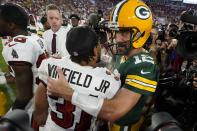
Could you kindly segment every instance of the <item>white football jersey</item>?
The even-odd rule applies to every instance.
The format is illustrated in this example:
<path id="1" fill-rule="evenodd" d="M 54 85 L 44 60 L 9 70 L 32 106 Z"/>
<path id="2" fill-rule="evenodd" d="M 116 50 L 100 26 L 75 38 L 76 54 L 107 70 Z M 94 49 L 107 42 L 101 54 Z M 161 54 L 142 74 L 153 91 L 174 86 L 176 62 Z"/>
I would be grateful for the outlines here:
<path id="1" fill-rule="evenodd" d="M 113 74 L 109 75 L 106 74 L 107 69 L 105 68 L 101 68 L 99 67 L 95 68 L 88 66 L 80 66 L 80 65 L 73 62 L 68 58 L 64 57 L 65 58 L 59 59 L 50 58 L 43 61 L 39 69 L 39 79 L 45 84 L 47 84 L 47 77 L 49 76 L 54 79 L 58 79 L 58 74 L 56 70 L 59 66 L 62 69 L 66 79 L 67 79 L 73 89 L 79 92 L 87 94 L 96 97 L 101 98 L 105 98 L 109 99 L 113 97 L 119 89 L 120 85 L 120 81 L 115 80 Z M 84 112 L 79 108 L 66 101 L 62 98 L 48 96 L 48 100 L 50 108 L 50 115 L 47 120 L 45 127 L 47 131 L 71 131 L 75 130 L 86 131 L 90 129 L 92 118 L 90 115 Z"/>
<path id="2" fill-rule="evenodd" d="M 12 41 L 5 45 L 5 46 L 3 49 L 2 54 L 7 64 L 11 66 L 14 62 L 19 62 L 17 63 L 24 62 L 31 65 L 32 65 L 32 70 L 34 77 L 34 87 L 36 87 L 36 78 L 38 78 L 38 71 L 37 73 L 38 68 L 40 65 L 42 60 L 46 58 L 45 50 L 46 50 L 43 42 L 39 37 L 31 36 L 18 35 L 12 39 Z M 34 89 L 35 91 L 35 88 Z"/>

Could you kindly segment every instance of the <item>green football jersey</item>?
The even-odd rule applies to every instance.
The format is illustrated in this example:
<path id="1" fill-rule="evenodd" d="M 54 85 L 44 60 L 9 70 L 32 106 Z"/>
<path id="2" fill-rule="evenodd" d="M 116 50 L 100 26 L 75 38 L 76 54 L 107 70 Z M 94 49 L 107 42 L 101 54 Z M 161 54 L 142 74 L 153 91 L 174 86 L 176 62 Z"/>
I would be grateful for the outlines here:
<path id="1" fill-rule="evenodd" d="M 150 55 L 149 53 L 141 52 L 129 58 L 123 63 L 119 65 L 118 71 L 119 71 L 122 84 L 122 87 L 134 92 L 141 94 L 141 98 L 140 99 L 133 109 L 131 110 L 125 115 L 115 122 L 117 124 L 122 126 L 125 125 L 129 125 L 136 122 L 140 117 L 142 112 L 142 108 L 143 108 L 148 97 L 154 93 L 156 89 L 157 83 L 159 76 L 159 69 L 157 65 L 155 63 L 153 59 Z"/>

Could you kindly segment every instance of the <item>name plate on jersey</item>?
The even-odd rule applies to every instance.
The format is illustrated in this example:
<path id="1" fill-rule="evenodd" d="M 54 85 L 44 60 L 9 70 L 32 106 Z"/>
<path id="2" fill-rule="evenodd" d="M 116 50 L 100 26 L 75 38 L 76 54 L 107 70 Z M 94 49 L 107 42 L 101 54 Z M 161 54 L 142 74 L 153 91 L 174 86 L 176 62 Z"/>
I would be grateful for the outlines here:
<path id="1" fill-rule="evenodd" d="M 104 93 L 105 93 L 110 86 L 110 82 L 107 80 L 103 79 L 99 79 L 94 77 L 90 74 L 73 70 L 66 68 L 62 68 L 63 73 L 65 76 L 65 77 L 70 84 L 81 87 L 86 88 L 90 88 L 94 87 L 94 90 L 97 91 Z M 57 66 L 56 65 L 48 64 L 48 72 L 50 77 L 56 79 L 59 77 L 58 74 L 56 70 L 57 70 Z"/>

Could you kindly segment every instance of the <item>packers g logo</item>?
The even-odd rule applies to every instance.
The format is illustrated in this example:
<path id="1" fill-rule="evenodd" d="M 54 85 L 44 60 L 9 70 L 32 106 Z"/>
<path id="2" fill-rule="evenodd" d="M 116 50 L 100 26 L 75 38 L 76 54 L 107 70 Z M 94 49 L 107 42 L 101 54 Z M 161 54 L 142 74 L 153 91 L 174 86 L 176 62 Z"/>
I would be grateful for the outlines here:
<path id="1" fill-rule="evenodd" d="M 135 14 L 139 19 L 143 19 L 144 20 L 149 18 L 151 14 L 150 10 L 146 7 L 144 6 L 138 6 L 135 10 Z"/>

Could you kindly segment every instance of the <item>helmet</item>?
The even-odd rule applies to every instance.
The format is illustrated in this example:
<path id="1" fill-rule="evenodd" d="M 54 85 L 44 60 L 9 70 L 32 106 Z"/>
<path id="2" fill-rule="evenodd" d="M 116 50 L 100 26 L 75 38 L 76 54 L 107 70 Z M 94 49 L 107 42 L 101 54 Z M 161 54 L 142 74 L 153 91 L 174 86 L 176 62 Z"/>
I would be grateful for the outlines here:
<path id="1" fill-rule="evenodd" d="M 124 0 L 122 1 L 116 5 L 111 14 L 109 25 L 109 28 L 113 30 L 129 29 L 131 33 L 131 41 L 130 39 L 131 48 L 139 48 L 143 46 L 148 38 L 149 38 L 151 29 L 152 29 L 152 23 L 153 23 L 151 10 L 149 8 L 145 3 L 139 0 Z"/>

